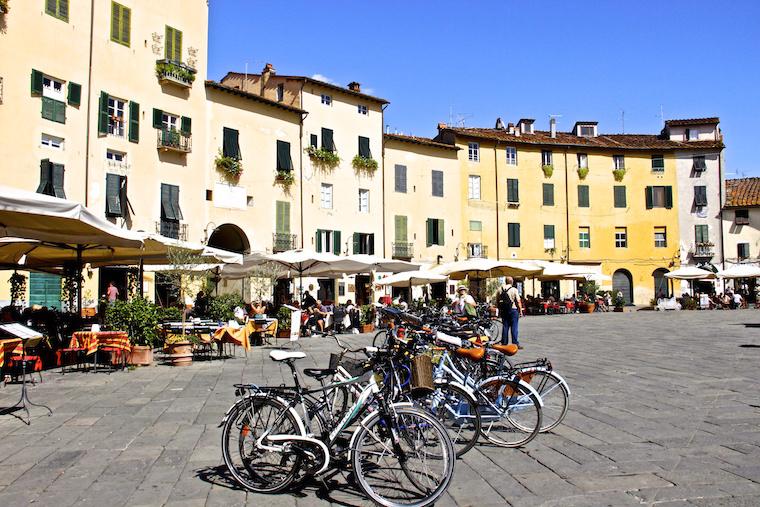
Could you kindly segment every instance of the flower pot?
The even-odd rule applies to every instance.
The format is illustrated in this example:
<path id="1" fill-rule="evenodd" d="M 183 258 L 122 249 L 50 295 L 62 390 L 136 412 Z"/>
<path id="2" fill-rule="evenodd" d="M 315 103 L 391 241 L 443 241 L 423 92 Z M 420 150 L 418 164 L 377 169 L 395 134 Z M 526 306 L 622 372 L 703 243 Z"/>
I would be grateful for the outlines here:
<path id="1" fill-rule="evenodd" d="M 585 302 L 581 304 L 580 309 L 583 313 L 593 313 L 595 309 L 595 305 L 596 304 L 592 303 Z"/>
<path id="2" fill-rule="evenodd" d="M 624 312 L 624 307 L 617 307 L 617 305 L 614 309 L 614 312 Z"/>
<path id="3" fill-rule="evenodd" d="M 165 346 L 166 357 L 170 365 L 175 366 L 188 366 L 192 363 L 193 357 L 192 348 L 192 343 L 189 341 L 181 341 L 183 342 L 172 343 Z"/>
<path id="4" fill-rule="evenodd" d="M 374 331 L 374 324 L 362 324 L 361 327 L 361 332 L 364 333 L 369 333 L 373 331 Z"/>
<path id="5" fill-rule="evenodd" d="M 280 338 L 290 338 L 291 329 L 278 329 L 277 333 L 277 337 Z"/>
<path id="6" fill-rule="evenodd" d="M 152 347 L 148 346 L 144 346 L 134 345 L 131 351 L 128 355 L 128 363 L 132 365 L 141 366 L 150 366 L 153 362 L 153 351 Z"/>

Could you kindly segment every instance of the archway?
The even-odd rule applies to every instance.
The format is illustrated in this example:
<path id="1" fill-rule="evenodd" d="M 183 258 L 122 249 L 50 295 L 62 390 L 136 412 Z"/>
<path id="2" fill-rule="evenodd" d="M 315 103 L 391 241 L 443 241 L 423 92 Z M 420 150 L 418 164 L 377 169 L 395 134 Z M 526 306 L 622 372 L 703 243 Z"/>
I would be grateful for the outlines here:
<path id="1" fill-rule="evenodd" d="M 633 286 L 632 277 L 629 271 L 624 269 L 618 269 L 613 274 L 613 297 L 617 295 L 619 291 L 622 294 L 626 304 L 631 304 L 633 300 Z"/>
<path id="2" fill-rule="evenodd" d="M 250 244 L 244 231 L 236 225 L 232 224 L 224 224 L 214 229 L 207 243 L 209 246 L 243 254 L 250 253 Z"/>
<path id="3" fill-rule="evenodd" d="M 655 299 L 663 298 L 670 298 L 671 294 L 669 288 L 669 281 L 664 275 L 670 271 L 664 268 L 658 268 L 652 273 L 654 284 L 654 295 Z"/>

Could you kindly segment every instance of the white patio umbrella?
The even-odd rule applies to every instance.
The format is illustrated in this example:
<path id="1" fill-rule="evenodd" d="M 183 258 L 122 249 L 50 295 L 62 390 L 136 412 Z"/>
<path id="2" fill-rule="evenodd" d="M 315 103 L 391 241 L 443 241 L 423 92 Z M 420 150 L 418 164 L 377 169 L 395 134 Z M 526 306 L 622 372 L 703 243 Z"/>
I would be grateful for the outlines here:
<path id="1" fill-rule="evenodd" d="M 717 277 L 715 273 L 692 266 L 685 266 L 665 274 L 664 276 L 671 279 L 688 280 L 692 295 L 693 296 L 694 292 L 693 281 L 698 280 L 715 279 Z"/>
<path id="2" fill-rule="evenodd" d="M 755 278 L 760 277 L 760 267 L 749 264 L 736 264 L 724 270 L 720 270 L 717 274 L 718 277 L 727 279 L 744 278 Z"/>
<path id="3" fill-rule="evenodd" d="M 467 259 L 467 260 L 448 263 L 433 269 L 436 272 L 447 275 L 454 280 L 460 280 L 466 278 L 479 279 L 502 276 L 517 276 L 519 277 L 539 274 L 543 271 L 542 267 L 529 262 L 498 260 L 477 258 Z"/>
<path id="4" fill-rule="evenodd" d="M 389 259 L 373 255 L 363 254 L 356 254 L 338 258 L 341 260 L 319 267 L 315 267 L 311 274 L 317 276 L 339 276 L 344 274 L 349 275 L 363 273 L 369 273 L 373 271 L 382 272 L 398 273 L 402 272 L 415 271 L 420 269 L 419 265 L 411 262 L 394 259 Z"/>
<path id="5" fill-rule="evenodd" d="M 424 285 L 435 283 L 445 282 L 448 278 L 446 275 L 444 275 L 428 271 L 411 271 L 399 273 L 384 278 L 376 282 L 380 285 L 395 287 L 408 287 Z"/>
<path id="6" fill-rule="evenodd" d="M 542 281 L 559 280 L 585 280 L 595 273 L 587 267 L 570 265 L 561 263 L 547 262 L 541 262 L 537 265 L 543 266 L 543 271 L 535 277 Z"/>

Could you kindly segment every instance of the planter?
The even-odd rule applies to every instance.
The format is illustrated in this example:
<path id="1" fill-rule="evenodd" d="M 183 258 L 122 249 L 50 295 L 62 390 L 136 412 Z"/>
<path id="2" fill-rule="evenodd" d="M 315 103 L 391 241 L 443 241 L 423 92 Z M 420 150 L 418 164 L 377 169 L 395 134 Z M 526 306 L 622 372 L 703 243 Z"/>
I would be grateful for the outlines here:
<path id="1" fill-rule="evenodd" d="M 620 312 L 620 313 L 624 312 L 624 307 L 617 307 L 617 305 L 614 309 L 614 312 Z"/>
<path id="2" fill-rule="evenodd" d="M 291 329 L 278 329 L 277 334 L 277 338 L 290 338 Z"/>
<path id="3" fill-rule="evenodd" d="M 595 304 L 593 303 L 581 303 L 580 310 L 584 313 L 593 313 L 595 309 Z"/>
<path id="4" fill-rule="evenodd" d="M 361 324 L 361 330 L 360 328 L 361 333 L 369 333 L 373 332 L 375 328 L 373 324 Z"/>
<path id="5" fill-rule="evenodd" d="M 166 357 L 170 365 L 175 366 L 188 366 L 192 363 L 193 357 L 192 348 L 192 343 L 189 341 L 184 341 L 180 342 L 167 344 L 165 346 Z"/>
<path id="6" fill-rule="evenodd" d="M 131 351 L 128 355 L 128 363 L 132 365 L 141 366 L 148 366 L 152 365 L 153 361 L 153 351 L 152 347 L 148 346 L 144 346 L 134 345 Z"/>

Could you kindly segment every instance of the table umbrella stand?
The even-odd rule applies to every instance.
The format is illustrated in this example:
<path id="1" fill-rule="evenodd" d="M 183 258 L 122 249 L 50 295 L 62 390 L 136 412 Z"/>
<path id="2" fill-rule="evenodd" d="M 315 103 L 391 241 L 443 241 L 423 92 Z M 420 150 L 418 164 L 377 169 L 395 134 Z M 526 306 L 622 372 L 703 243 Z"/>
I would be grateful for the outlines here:
<path id="1" fill-rule="evenodd" d="M 28 338 L 22 338 L 22 358 L 21 362 L 22 372 L 22 388 L 19 400 L 12 406 L 0 410 L 0 415 L 10 414 L 16 410 L 17 408 L 26 410 L 27 416 L 27 421 L 25 421 L 21 418 L 12 414 L 17 417 L 28 425 L 31 423 L 31 415 L 27 405 L 35 406 L 45 408 L 49 412 L 48 416 L 52 416 L 52 410 L 47 405 L 32 402 L 29 398 L 26 386 L 26 368 L 25 351 Z"/>

